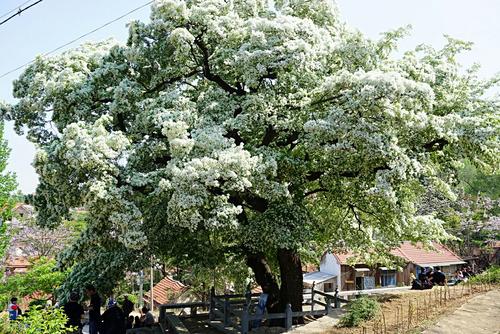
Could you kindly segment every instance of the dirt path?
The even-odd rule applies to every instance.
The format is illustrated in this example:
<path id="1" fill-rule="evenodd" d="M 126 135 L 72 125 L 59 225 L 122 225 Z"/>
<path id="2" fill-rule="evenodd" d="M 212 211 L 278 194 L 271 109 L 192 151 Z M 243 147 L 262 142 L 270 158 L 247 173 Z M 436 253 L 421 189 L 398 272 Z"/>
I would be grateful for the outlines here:
<path id="1" fill-rule="evenodd" d="M 472 298 L 462 306 L 451 314 L 443 317 L 433 326 L 423 332 L 423 334 L 455 334 L 459 333 L 476 334 L 496 334 L 500 333 L 500 290 L 496 289 Z"/>

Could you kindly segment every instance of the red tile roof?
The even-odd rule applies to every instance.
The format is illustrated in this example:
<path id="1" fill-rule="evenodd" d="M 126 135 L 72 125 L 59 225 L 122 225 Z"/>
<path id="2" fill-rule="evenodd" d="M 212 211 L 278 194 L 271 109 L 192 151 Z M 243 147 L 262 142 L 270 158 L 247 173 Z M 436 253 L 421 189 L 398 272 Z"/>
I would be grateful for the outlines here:
<path id="1" fill-rule="evenodd" d="M 24 257 L 10 257 L 5 260 L 4 264 L 3 264 L 6 270 L 7 271 L 11 274 L 16 273 L 24 273 L 28 271 L 28 270 L 32 265 L 28 258 Z"/>
<path id="2" fill-rule="evenodd" d="M 184 284 L 169 277 L 165 277 L 160 281 L 153 287 L 153 296 L 155 304 L 165 304 L 169 303 L 173 299 L 174 299 L 188 289 Z M 144 294 L 144 299 L 149 302 L 150 296 L 150 290 Z"/>
<path id="3" fill-rule="evenodd" d="M 302 270 L 304 273 L 308 273 L 313 272 L 318 270 L 318 266 L 314 264 L 306 264 L 302 266 Z"/>
<path id="4" fill-rule="evenodd" d="M 411 263 L 417 264 L 424 267 L 430 266 L 447 265 L 464 263 L 462 259 L 442 244 L 435 242 L 431 245 L 436 249 L 425 249 L 421 243 L 413 244 L 411 242 L 405 241 L 397 248 L 392 250 L 391 254 L 402 258 Z M 348 259 L 356 255 L 348 251 L 347 253 L 334 254 L 340 264 L 348 264 Z"/>
<path id="5" fill-rule="evenodd" d="M 464 261 L 453 252 L 445 246 L 439 243 L 435 242 L 431 245 L 435 248 L 433 249 L 424 249 L 422 243 L 412 244 L 409 242 L 405 242 L 397 249 L 402 253 L 404 258 L 410 262 L 424 267 L 428 266 L 441 265 L 449 264 L 447 265 L 464 263 Z"/>

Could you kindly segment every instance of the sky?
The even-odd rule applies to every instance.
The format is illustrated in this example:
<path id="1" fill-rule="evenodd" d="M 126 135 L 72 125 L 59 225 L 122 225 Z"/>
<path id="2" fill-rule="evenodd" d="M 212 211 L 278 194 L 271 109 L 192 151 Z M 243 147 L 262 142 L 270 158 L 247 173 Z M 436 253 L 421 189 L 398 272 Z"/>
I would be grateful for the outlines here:
<path id="1" fill-rule="evenodd" d="M 391 0 L 336 0 L 342 19 L 371 38 L 376 38 L 383 32 L 411 24 L 413 33 L 400 43 L 400 50 L 404 51 L 424 42 L 439 48 L 445 41 L 443 35 L 447 34 L 453 37 L 474 42 L 474 49 L 460 58 L 465 67 L 477 63 L 481 64 L 481 76 L 488 77 L 500 72 L 500 21 L 496 18 L 500 10 L 500 0 L 425 0 L 413 1 Z M 122 15 L 148 2 L 148 0 L 43 0 L 43 1 L 0 27 L 0 76 L 5 73 L 33 59 L 36 55 L 45 53 Z M 7 169 L 16 173 L 20 191 L 26 193 L 33 193 L 39 180 L 32 166 L 35 150 L 33 145 L 13 131 L 12 124 L 6 123 L 5 136 L 12 150 Z M 124 42 L 127 37 L 127 22 L 136 19 L 144 21 L 149 18 L 149 8 L 147 7 L 133 13 L 66 48 L 74 47 L 85 41 L 95 41 L 111 38 Z M 14 102 L 12 95 L 12 82 L 22 71 L 18 71 L 0 79 L 0 100 Z M 24 2 L 23 0 L 0 0 L 0 16 Z"/>

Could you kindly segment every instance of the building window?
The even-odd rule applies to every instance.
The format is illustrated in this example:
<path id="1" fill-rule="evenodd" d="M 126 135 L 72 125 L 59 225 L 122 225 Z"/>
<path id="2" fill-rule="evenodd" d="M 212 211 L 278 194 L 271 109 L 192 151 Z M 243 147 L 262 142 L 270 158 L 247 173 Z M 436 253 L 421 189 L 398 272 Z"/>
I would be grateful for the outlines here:
<path id="1" fill-rule="evenodd" d="M 394 271 L 389 270 L 385 271 L 382 271 L 381 276 L 381 286 L 384 287 L 396 286 L 396 272 Z"/>
<path id="2" fill-rule="evenodd" d="M 335 291 L 334 287 L 334 283 L 324 283 L 324 292 L 333 292 Z"/>

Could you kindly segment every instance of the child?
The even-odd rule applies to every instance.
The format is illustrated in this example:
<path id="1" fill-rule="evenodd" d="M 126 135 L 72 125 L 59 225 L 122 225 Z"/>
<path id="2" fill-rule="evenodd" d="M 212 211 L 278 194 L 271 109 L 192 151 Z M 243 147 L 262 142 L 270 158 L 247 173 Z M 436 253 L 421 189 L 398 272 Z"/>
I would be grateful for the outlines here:
<path id="1" fill-rule="evenodd" d="M 22 314 L 21 310 L 17 304 L 17 299 L 18 298 L 15 297 L 11 298 L 11 302 L 8 306 L 9 319 L 12 321 L 14 321 Z"/>

